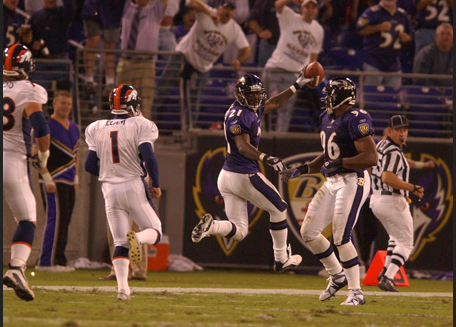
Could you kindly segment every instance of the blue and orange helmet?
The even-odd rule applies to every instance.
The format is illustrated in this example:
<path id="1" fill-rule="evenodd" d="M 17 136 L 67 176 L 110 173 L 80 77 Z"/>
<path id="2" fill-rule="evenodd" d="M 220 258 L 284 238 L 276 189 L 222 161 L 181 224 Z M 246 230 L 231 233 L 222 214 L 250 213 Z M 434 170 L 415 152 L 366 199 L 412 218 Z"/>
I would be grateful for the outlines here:
<path id="1" fill-rule="evenodd" d="M 140 112 L 140 103 L 141 99 L 139 96 L 137 91 L 130 85 L 124 84 L 120 84 L 111 91 L 109 98 L 109 102 L 111 113 L 115 115 L 128 114 L 132 113 L 136 116 L 138 116 Z"/>
<path id="2" fill-rule="evenodd" d="M 34 70 L 35 66 L 31 51 L 25 46 L 20 44 L 13 44 L 13 45 L 4 49 L 3 54 L 3 75 L 8 76 L 23 76 L 27 79 Z"/>

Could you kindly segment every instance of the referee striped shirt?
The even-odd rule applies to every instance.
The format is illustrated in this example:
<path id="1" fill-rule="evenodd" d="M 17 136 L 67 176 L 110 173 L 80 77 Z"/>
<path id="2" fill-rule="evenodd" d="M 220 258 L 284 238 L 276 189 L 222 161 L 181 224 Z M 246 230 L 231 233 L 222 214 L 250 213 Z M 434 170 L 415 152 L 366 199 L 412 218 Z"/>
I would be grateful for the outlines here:
<path id="1" fill-rule="evenodd" d="M 400 189 L 395 189 L 387 184 L 382 182 L 381 177 L 383 172 L 387 171 L 391 172 L 404 182 L 408 182 L 410 168 L 401 148 L 401 147 L 396 144 L 389 138 L 384 139 L 377 143 L 378 159 L 377 166 L 373 167 L 372 172 L 372 185 L 373 191 L 384 191 L 399 194 L 408 197 L 408 191 Z"/>

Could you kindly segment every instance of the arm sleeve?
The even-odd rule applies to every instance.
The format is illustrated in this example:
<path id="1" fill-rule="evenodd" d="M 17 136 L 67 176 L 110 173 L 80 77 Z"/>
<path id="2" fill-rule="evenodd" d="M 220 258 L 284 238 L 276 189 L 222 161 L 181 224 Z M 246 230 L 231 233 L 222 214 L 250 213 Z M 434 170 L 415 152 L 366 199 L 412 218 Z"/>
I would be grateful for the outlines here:
<path id="1" fill-rule="evenodd" d="M 37 138 L 43 137 L 49 134 L 50 130 L 48 125 L 45 119 L 44 113 L 41 111 L 36 111 L 30 115 L 29 119 L 34 130 L 34 136 Z"/>
<path id="2" fill-rule="evenodd" d="M 159 184 L 159 177 L 158 162 L 154 153 L 152 147 L 151 143 L 146 142 L 148 143 L 142 143 L 138 148 L 140 152 L 142 158 L 145 164 L 146 171 L 147 171 L 149 175 L 152 180 L 152 186 L 155 187 L 160 187 Z"/>
<path id="3" fill-rule="evenodd" d="M 98 159 L 97 155 L 95 151 L 89 150 L 86 158 L 84 167 L 86 171 L 93 175 L 98 176 L 99 176 L 99 170 Z"/>

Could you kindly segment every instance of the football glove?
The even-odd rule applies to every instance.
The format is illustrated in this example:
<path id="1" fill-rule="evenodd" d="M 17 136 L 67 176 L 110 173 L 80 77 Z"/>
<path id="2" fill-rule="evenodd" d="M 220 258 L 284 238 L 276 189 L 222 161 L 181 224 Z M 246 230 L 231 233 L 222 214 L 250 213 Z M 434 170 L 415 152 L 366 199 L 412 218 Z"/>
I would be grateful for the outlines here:
<path id="1" fill-rule="evenodd" d="M 282 182 L 287 183 L 289 179 L 292 179 L 297 177 L 301 175 L 300 171 L 298 169 L 294 168 L 288 168 L 290 169 L 285 169 L 280 172 L 281 180 Z"/>
<path id="2" fill-rule="evenodd" d="M 307 64 L 301 71 L 296 81 L 296 82 L 299 86 L 301 88 L 306 84 L 314 80 L 312 79 L 314 78 L 309 78 L 305 77 L 304 73 L 307 67 Z"/>
<path id="3" fill-rule="evenodd" d="M 275 171 L 279 172 L 285 169 L 285 165 L 283 164 L 282 159 L 277 157 L 267 156 L 264 160 L 269 166 L 273 167 Z"/>
<path id="4" fill-rule="evenodd" d="M 335 160 L 334 161 L 330 160 L 324 163 L 324 173 L 329 174 L 327 173 L 331 173 L 343 167 L 342 162 L 342 158 L 339 158 Z"/>

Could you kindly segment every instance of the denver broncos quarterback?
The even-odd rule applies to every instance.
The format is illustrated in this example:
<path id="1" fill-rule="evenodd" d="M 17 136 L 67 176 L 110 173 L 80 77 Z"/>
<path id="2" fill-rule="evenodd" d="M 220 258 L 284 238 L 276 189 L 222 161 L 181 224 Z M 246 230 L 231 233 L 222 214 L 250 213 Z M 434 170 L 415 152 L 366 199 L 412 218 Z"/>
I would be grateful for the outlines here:
<path id="1" fill-rule="evenodd" d="M 154 244 L 159 243 L 162 235 L 162 227 L 152 198 L 158 198 L 161 194 L 159 179 L 158 163 L 153 150 L 153 144 L 159 135 L 158 128 L 152 121 L 140 116 L 140 98 L 136 90 L 131 85 L 121 84 L 112 90 L 109 97 L 111 112 L 116 118 L 108 120 L 99 120 L 92 123 L 86 128 L 85 133 L 89 151 L 85 163 L 85 170 L 97 176 L 102 185 L 108 224 L 113 237 L 115 247 L 112 261 L 118 286 L 117 300 L 130 300 L 130 289 L 128 283 L 129 257 L 129 248 L 131 248 L 131 257 L 137 265 L 141 260 L 141 244 Z M 130 223 L 130 215 L 141 231 L 137 233 L 129 229 Z M 149 192 L 145 179 L 147 171 L 152 181 L 152 186 Z"/>
<path id="2" fill-rule="evenodd" d="M 224 127 L 226 142 L 226 156 L 224 164 L 218 178 L 218 188 L 224 200 L 226 213 L 228 221 L 214 220 L 211 214 L 207 213 L 202 217 L 192 232 L 192 242 L 200 242 L 202 238 L 212 235 L 217 235 L 238 241 L 242 241 L 248 235 L 248 220 L 247 201 L 270 214 L 270 226 L 269 230 L 273 241 L 274 259 L 274 271 L 281 272 L 299 265 L 302 259 L 301 255 L 292 255 L 290 245 L 287 246 L 287 237 L 288 233 L 286 216 L 287 204 L 281 197 L 275 186 L 260 173 L 258 161 L 259 159 L 280 172 L 284 167 L 282 160 L 259 151 L 258 146 L 261 134 L 261 127 L 262 116 L 281 107 L 300 88 L 313 80 L 304 77 L 304 68 L 295 83 L 290 87 L 277 95 L 266 100 L 266 93 L 260 78 L 253 74 L 248 74 L 242 77 L 236 82 L 235 100 L 225 114 Z"/>
<path id="3" fill-rule="evenodd" d="M 49 157 L 50 137 L 49 128 L 42 110 L 42 105 L 47 103 L 48 97 L 47 91 L 41 86 L 31 82 L 29 78 L 34 69 L 34 62 L 30 51 L 25 45 L 15 44 L 4 49 L 3 56 L 3 191 L 7 202 L 18 224 L 17 228 L 13 236 L 11 248 L 11 258 L 8 269 L 3 278 L 3 284 L 13 289 L 18 297 L 26 301 L 32 301 L 35 296 L 28 283 L 24 273 L 27 261 L 31 252 L 36 226 L 36 200 L 32 191 L 27 158 L 31 156 L 31 130 L 33 126 L 38 153 L 32 157 L 32 165 L 39 170 L 43 169 L 46 165 Z"/>
<path id="4" fill-rule="evenodd" d="M 351 240 L 352 231 L 356 223 L 360 209 L 370 191 L 370 178 L 366 169 L 376 165 L 377 161 L 376 145 L 372 137 L 373 132 L 371 116 L 364 110 L 352 108 L 356 99 L 356 87 L 353 81 L 344 77 L 337 77 L 330 80 L 322 91 L 326 94 L 325 101 L 325 111 L 320 115 L 321 141 L 323 148 L 323 153 L 309 163 L 281 171 L 281 179 L 285 182 L 302 174 L 322 172 L 326 174 L 326 181 L 313 198 L 311 202 L 301 227 L 301 236 L 308 247 L 312 252 L 322 263 L 329 274 L 329 283 L 325 291 L 319 297 L 320 301 L 329 300 L 339 290 L 348 284 L 348 298 L 340 305 L 363 305 L 365 301 L 360 285 L 358 253 Z M 332 221 L 333 241 L 339 252 L 340 262 L 334 253 L 331 243 L 321 233 Z"/>

